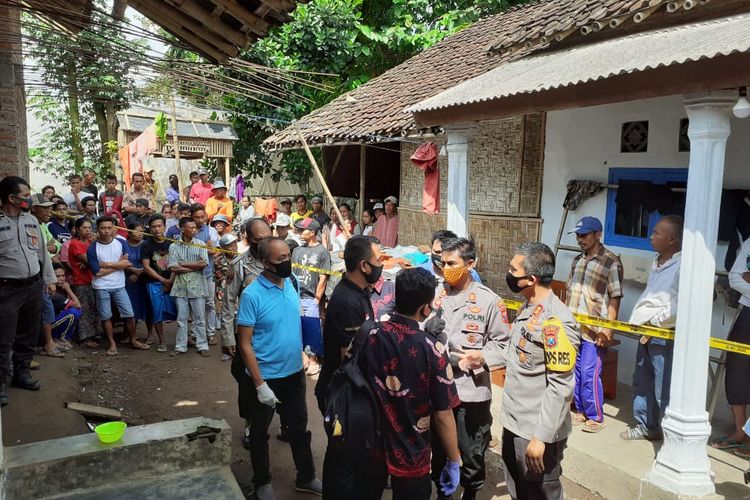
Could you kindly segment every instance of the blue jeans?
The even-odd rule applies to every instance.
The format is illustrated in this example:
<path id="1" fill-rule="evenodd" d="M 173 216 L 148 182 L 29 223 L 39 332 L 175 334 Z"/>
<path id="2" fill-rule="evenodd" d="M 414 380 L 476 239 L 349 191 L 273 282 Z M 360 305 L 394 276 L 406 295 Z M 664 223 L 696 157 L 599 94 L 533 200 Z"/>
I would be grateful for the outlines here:
<path id="1" fill-rule="evenodd" d="M 111 306 L 111 301 L 114 300 L 115 304 L 122 319 L 133 318 L 134 315 L 130 299 L 125 288 L 117 289 L 95 289 L 100 322 L 109 320 L 113 317 Z"/>
<path id="2" fill-rule="evenodd" d="M 650 431 L 659 431 L 666 407 L 669 403 L 673 348 L 672 342 L 665 343 L 660 339 L 652 339 L 649 343 L 638 345 L 636 367 L 633 382 L 634 397 L 633 404 L 634 417 L 639 426 Z"/>
<path id="3" fill-rule="evenodd" d="M 204 351 L 209 349 L 206 332 L 205 313 L 205 297 L 194 298 L 178 297 L 173 297 L 177 306 L 177 330 L 175 346 L 175 350 L 179 352 L 186 352 L 188 348 L 188 320 L 191 313 L 193 317 L 191 334 L 195 337 L 198 351 Z"/>

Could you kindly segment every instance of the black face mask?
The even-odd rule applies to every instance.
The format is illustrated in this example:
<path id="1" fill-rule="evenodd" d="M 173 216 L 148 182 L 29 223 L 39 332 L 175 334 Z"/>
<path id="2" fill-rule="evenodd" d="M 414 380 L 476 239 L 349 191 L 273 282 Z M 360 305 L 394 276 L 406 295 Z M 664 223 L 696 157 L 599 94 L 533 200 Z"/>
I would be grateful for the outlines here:
<path id="1" fill-rule="evenodd" d="M 377 282 L 380 278 L 382 274 L 384 266 L 383 265 L 379 266 L 374 266 L 368 262 L 371 268 L 371 273 L 363 273 L 365 279 L 369 284 L 373 284 Z"/>
<path id="2" fill-rule="evenodd" d="M 292 272 L 292 260 L 288 260 L 281 263 L 273 264 L 275 269 L 267 269 L 272 273 L 281 278 L 287 278 L 291 276 Z"/>
<path id="3" fill-rule="evenodd" d="M 440 255 L 433 253 L 431 253 L 431 260 L 433 265 L 438 268 L 442 268 L 443 266 Z"/>
<path id="4" fill-rule="evenodd" d="M 506 283 L 511 292 L 518 293 L 524 289 L 531 285 L 528 285 L 522 288 L 519 284 L 520 279 L 528 279 L 530 276 L 523 276 L 519 277 L 513 276 L 509 271 L 506 275 Z"/>

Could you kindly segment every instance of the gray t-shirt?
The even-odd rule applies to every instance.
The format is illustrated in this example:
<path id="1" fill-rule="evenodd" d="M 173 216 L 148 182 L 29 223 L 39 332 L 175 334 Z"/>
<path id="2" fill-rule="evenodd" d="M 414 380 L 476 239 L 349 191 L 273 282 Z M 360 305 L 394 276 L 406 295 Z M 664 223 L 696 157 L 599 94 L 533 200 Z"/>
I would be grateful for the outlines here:
<path id="1" fill-rule="evenodd" d="M 312 247 L 304 246 L 294 249 L 292 256 L 292 263 L 327 270 L 331 270 L 331 260 L 330 255 L 323 245 L 319 244 Z M 293 271 L 299 283 L 300 289 L 300 295 L 303 297 L 315 297 L 317 287 L 320 280 L 321 274 L 304 268 L 294 267 Z"/>

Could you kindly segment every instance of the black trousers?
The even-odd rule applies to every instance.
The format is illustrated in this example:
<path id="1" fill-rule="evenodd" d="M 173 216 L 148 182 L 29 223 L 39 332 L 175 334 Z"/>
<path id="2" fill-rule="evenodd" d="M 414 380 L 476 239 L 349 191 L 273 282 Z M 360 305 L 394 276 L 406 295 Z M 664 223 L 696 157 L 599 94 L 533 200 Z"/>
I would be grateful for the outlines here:
<path id="1" fill-rule="evenodd" d="M 543 457 L 545 469 L 543 474 L 535 474 L 528 471 L 525 459 L 525 452 L 530 441 L 504 429 L 502 440 L 502 456 L 505 467 L 505 473 L 507 488 L 511 497 L 515 500 L 563 500 L 563 490 L 560 478 L 562 472 L 561 463 L 567 439 L 546 445 Z"/>
<path id="2" fill-rule="evenodd" d="M 310 445 L 311 441 L 311 434 L 307 429 L 308 414 L 306 404 L 305 375 L 303 370 L 287 377 L 265 381 L 281 402 L 276 405 L 275 409 L 258 401 L 254 384 L 244 386 L 248 393 L 245 401 L 248 405 L 249 417 L 251 421 L 249 432 L 251 461 L 254 473 L 253 481 L 256 488 L 271 482 L 268 440 L 268 430 L 275 412 L 279 413 L 281 424 L 286 427 L 286 431 L 296 469 L 296 485 L 302 485 L 314 479 L 315 469 Z"/>
<path id="3" fill-rule="evenodd" d="M 492 422 L 491 407 L 491 401 L 484 402 L 463 403 L 454 409 L 457 430 L 458 444 L 461 455 L 462 464 L 460 478 L 460 484 L 468 494 L 477 493 L 483 486 L 486 479 L 485 456 L 491 437 L 491 426 Z M 431 440 L 433 444 L 432 466 L 432 480 L 440 492 L 439 477 L 448 459 L 436 433 L 432 431 Z"/>
<path id="4" fill-rule="evenodd" d="M 0 377 L 9 381 L 15 371 L 22 369 L 27 369 L 36 351 L 36 347 L 41 327 L 41 319 L 43 309 L 41 277 L 37 276 L 32 282 L 22 286 L 0 283 Z"/>

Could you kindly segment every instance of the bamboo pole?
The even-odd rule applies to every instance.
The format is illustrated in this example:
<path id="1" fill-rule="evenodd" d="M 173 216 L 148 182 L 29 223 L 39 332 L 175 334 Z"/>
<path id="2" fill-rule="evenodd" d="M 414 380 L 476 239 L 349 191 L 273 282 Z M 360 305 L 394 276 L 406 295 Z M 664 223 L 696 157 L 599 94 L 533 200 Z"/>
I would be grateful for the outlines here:
<path id="1" fill-rule="evenodd" d="M 365 207 L 366 198 L 365 194 L 366 184 L 366 145 L 362 144 L 360 147 L 360 164 L 359 203 L 359 211 L 358 209 L 360 225 L 362 223 L 363 211 Z"/>
<path id="2" fill-rule="evenodd" d="M 314 170 L 314 171 L 322 185 L 325 193 L 329 201 L 332 205 L 338 217 L 343 231 L 347 239 L 351 237 L 348 227 L 344 223 L 344 219 L 341 214 L 335 199 L 332 195 L 312 153 L 296 121 L 293 124 L 301 143 Z"/>
<path id="3" fill-rule="evenodd" d="M 175 163 L 177 175 L 179 181 L 183 181 L 180 158 L 178 138 L 177 128 L 176 111 L 176 107 L 174 94 L 170 91 L 172 114 L 171 112 L 171 117 L 173 132 L 173 139 L 175 159 Z M 184 200 L 182 201 L 186 202 L 189 200 Z"/>

